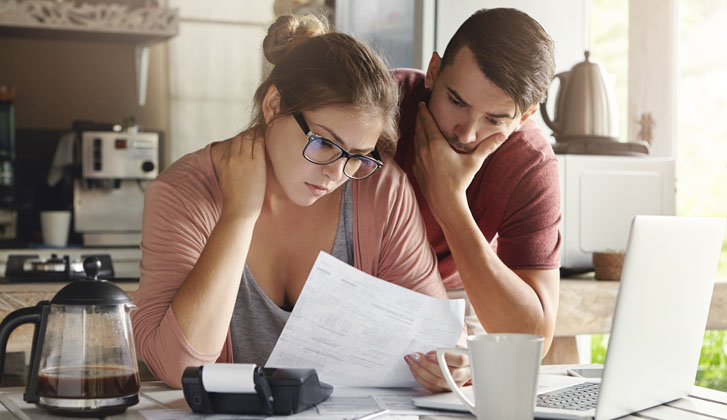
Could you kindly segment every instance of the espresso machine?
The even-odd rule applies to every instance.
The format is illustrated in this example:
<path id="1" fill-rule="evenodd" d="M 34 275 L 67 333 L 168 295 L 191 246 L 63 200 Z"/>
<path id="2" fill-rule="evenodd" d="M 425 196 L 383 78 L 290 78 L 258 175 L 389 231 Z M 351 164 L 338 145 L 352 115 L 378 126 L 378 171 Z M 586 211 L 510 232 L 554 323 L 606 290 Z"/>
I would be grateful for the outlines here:
<path id="1" fill-rule="evenodd" d="M 74 230 L 82 235 L 84 246 L 137 246 L 140 242 L 145 188 L 147 183 L 158 175 L 159 167 L 159 133 L 139 131 L 136 125 L 124 130 L 112 131 L 77 131 L 80 160 L 80 170 L 76 170 L 73 188 L 73 200 Z"/>

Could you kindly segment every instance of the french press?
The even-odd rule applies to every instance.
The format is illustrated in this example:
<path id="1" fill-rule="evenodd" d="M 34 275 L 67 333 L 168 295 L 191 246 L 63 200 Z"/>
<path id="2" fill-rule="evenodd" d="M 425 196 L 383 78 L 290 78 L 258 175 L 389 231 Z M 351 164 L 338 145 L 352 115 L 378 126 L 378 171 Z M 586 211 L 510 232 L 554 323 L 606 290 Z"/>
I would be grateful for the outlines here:
<path id="1" fill-rule="evenodd" d="M 139 401 L 138 394 L 140 384 L 129 311 L 135 309 L 130 297 L 117 286 L 97 277 L 102 264 L 96 257 L 88 257 L 83 263 L 86 278 L 73 281 L 63 287 L 50 301 L 41 301 L 36 306 L 19 309 L 9 314 L 0 324 L 0 380 L 2 377 L 7 341 L 12 331 L 22 324 L 35 323 L 24 401 L 46 408 L 53 414 L 80 416 L 104 416 L 121 413 Z"/>

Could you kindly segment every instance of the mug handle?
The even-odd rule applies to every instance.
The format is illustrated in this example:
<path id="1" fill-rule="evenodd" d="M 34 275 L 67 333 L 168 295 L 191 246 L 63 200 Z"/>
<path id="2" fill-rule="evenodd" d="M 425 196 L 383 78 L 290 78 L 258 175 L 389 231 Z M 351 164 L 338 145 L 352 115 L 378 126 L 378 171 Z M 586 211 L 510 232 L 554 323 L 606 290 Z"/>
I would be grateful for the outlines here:
<path id="1" fill-rule="evenodd" d="M 472 414 L 476 414 L 475 405 L 464 395 L 459 387 L 455 383 L 452 376 L 445 359 L 445 353 L 448 352 L 459 353 L 468 355 L 468 350 L 463 348 L 454 348 L 450 349 L 440 349 L 436 350 L 438 364 L 446 381 L 451 389 L 460 400 L 468 409 Z"/>

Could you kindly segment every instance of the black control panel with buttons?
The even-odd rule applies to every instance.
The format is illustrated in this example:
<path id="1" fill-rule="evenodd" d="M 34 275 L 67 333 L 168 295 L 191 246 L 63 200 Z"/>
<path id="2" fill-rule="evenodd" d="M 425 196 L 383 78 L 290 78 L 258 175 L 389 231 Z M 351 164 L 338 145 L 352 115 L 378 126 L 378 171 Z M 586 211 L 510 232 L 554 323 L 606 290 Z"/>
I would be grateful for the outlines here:
<path id="1" fill-rule="evenodd" d="M 103 143 L 101 138 L 95 138 L 93 142 L 93 166 L 95 171 L 102 171 L 102 145 Z"/>

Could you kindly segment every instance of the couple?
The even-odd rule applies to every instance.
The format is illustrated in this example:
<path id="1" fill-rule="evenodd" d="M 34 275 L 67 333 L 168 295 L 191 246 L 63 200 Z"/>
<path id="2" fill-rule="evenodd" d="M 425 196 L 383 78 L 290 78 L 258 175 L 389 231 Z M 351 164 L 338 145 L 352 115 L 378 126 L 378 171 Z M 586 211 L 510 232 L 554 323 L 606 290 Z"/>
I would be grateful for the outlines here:
<path id="1" fill-rule="evenodd" d="M 265 56 L 275 67 L 255 92 L 255 114 L 249 129 L 233 138 L 213 143 L 176 161 L 148 187 L 145 200 L 140 287 L 134 298 L 139 309 L 132 314 L 136 347 L 154 374 L 171 386 L 179 387 L 184 368 L 214 361 L 265 364 L 300 293 L 320 249 L 372 275 L 431 296 L 446 298 L 449 290 L 464 289 L 471 304 L 471 334 L 477 326 L 491 332 L 526 332 L 546 336 L 545 352 L 552 340 L 558 299 L 559 232 L 560 206 L 557 162 L 548 142 L 529 119 L 536 111 L 554 74 L 553 42 L 539 24 L 524 13 L 511 9 L 482 9 L 470 17 L 452 38 L 442 58 L 435 51 L 425 74 L 411 70 L 388 71 L 380 58 L 364 45 L 346 34 L 332 33 L 317 18 L 283 16 L 271 25 L 263 44 Z M 416 353 L 404 357 L 416 381 L 433 392 L 449 389 L 432 354 Z M 447 361 L 459 385 L 470 378 L 468 359 L 453 354 Z"/>

